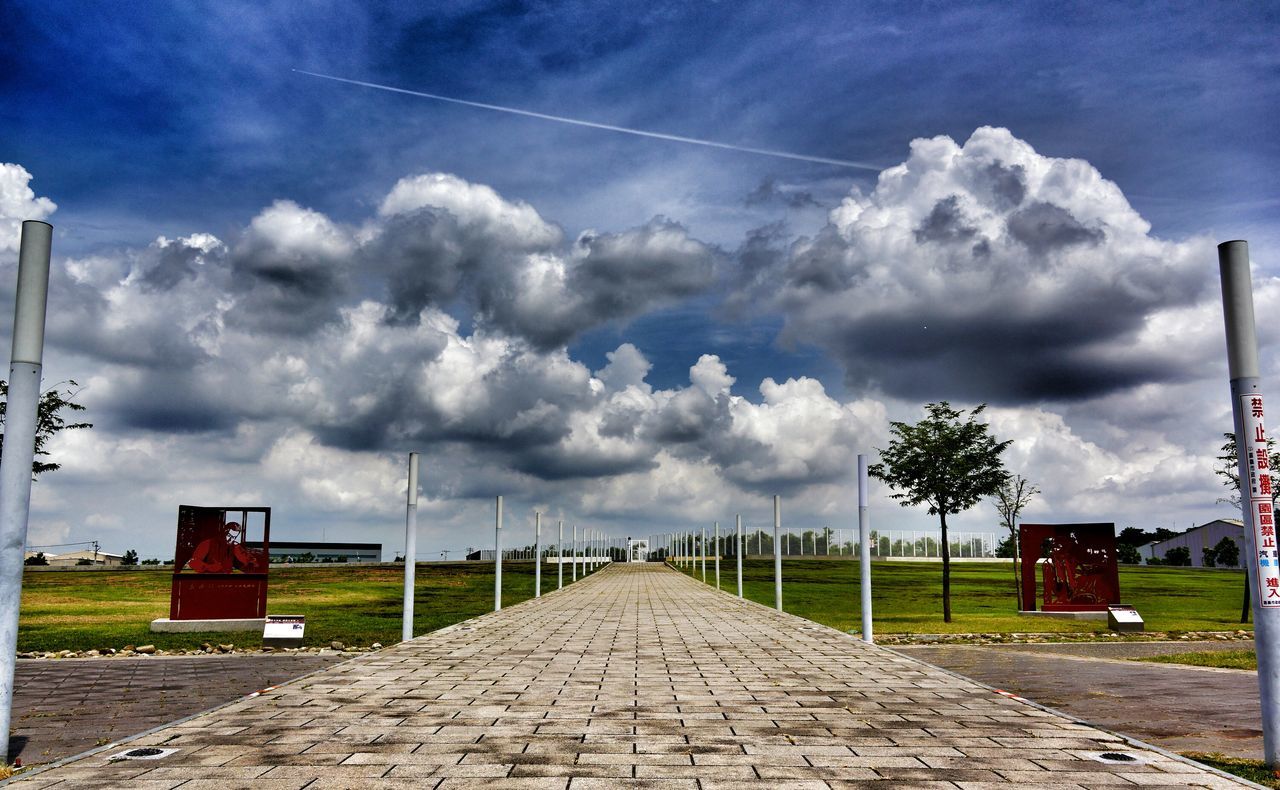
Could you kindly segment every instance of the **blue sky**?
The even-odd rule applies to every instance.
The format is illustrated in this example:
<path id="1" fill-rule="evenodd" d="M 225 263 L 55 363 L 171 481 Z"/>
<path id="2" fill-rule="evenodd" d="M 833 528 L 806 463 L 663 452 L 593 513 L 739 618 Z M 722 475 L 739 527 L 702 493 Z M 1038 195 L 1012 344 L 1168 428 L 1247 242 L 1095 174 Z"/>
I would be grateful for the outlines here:
<path id="1" fill-rule="evenodd" d="M 338 3 L 124 3 L 108 7 L 10 2 L 0 8 L 0 160 L 25 169 L 23 188 L 55 202 L 56 251 L 87 290 L 122 294 L 101 304 L 66 299 L 93 319 L 51 334 L 50 375 L 94 382 L 82 392 L 99 428 L 60 451 L 110 457 L 131 447 L 162 465 L 199 447 L 224 448 L 163 486 L 90 468 L 49 475 L 37 507 L 51 538 L 125 540 L 131 531 L 86 491 L 146 489 L 144 554 L 166 552 L 173 490 L 264 497 L 292 506 L 295 538 L 326 523 L 349 523 L 390 544 L 395 500 L 378 512 L 379 473 L 414 444 L 464 459 L 468 479 L 433 483 L 439 527 L 422 545 L 455 545 L 495 491 L 617 531 L 731 513 L 732 502 L 785 487 L 804 519 L 848 519 L 842 451 L 787 447 L 781 413 L 793 407 L 825 435 L 883 447 L 886 419 L 911 419 L 925 400 L 990 401 L 1005 410 L 998 422 L 1025 447 L 1054 430 L 1058 449 L 1018 458 L 1032 477 L 1086 479 L 1045 488 L 1044 514 L 1163 526 L 1219 515 L 1212 466 L 1222 378 L 1204 365 L 1215 340 L 1212 242 L 1248 237 L 1261 277 L 1275 274 L 1280 54 L 1276 55 L 1277 9 L 1267 4 L 436 3 L 356 7 Z M 491 371 L 522 370 L 513 350 L 532 338 L 541 365 L 556 354 L 594 374 L 626 343 L 643 355 L 656 402 L 642 446 L 585 452 L 568 425 L 611 409 L 560 383 L 522 406 L 490 392 L 485 431 L 444 410 L 434 417 L 392 408 L 390 394 L 348 393 L 346 403 L 383 402 L 358 424 L 327 430 L 321 407 L 223 409 L 206 402 L 211 381 L 261 389 L 243 400 L 280 403 L 294 396 L 251 381 L 241 354 L 308 360 L 325 332 L 355 332 L 341 311 L 407 288 L 422 297 L 411 304 L 458 320 L 449 343 L 495 332 L 510 341 Z M 1093 194 L 1089 173 L 1050 177 L 1012 205 L 989 203 L 957 163 L 956 186 L 914 181 L 891 194 L 879 172 L 763 157 L 561 125 L 304 77 L 296 69 L 634 128 L 897 168 L 912 157 L 912 141 L 948 137 L 961 147 L 983 127 L 1009 130 L 965 154 L 986 166 L 1023 158 L 1027 173 L 1052 160 L 1081 160 L 1123 195 Z M 463 227 L 460 245 L 486 260 L 456 263 L 460 288 L 420 281 L 425 263 L 394 244 L 382 203 L 403 178 L 450 173 L 452 196 L 412 204 L 467 224 L 453 200 L 486 186 L 510 206 L 528 205 L 560 238 L 501 247 Z M 169 349 L 159 328 L 206 308 L 134 285 L 165 255 L 155 239 L 193 239 L 200 233 L 223 245 L 183 271 L 226 271 L 195 290 L 226 289 L 226 327 L 250 312 L 293 316 L 291 332 L 255 314 L 231 337 Z M 550 257 L 578 273 L 564 292 L 583 300 L 554 341 L 509 291 L 534 261 Z M 310 495 L 297 479 L 250 485 L 285 447 L 348 453 L 366 477 L 312 470 Z M 282 242 L 285 225 L 318 226 L 299 212 L 252 224 L 280 200 L 334 224 L 334 246 L 302 253 Z M 702 355 L 714 355 L 736 381 L 702 406 L 673 415 Z M 496 428 L 498 411 L 525 408 L 577 415 L 539 441 Z M 825 400 L 778 400 L 768 419 L 726 398 L 765 407 L 764 379 L 821 382 Z M 851 194 L 909 225 L 896 240 L 876 240 L 866 212 L 834 221 L 832 213 Z M 994 277 L 986 291 L 1000 294 L 1021 265 L 1045 276 L 981 308 L 963 309 L 970 276 Z M 614 474 L 575 477 L 577 489 L 537 466 L 573 447 Z M 749 433 L 750 451 L 679 432 L 700 414 L 705 432 Z M 912 160 L 911 173 L 940 172 L 965 158 L 933 148 Z M 990 226 L 1006 228 L 1018 253 L 977 251 Z M 407 262 L 388 273 L 367 249 L 371 233 Z M 896 248 L 919 288 L 878 280 L 877 267 L 901 265 Z M 672 502 L 654 502 L 667 477 L 697 481 Z M 622 305 L 591 289 L 615 282 L 639 295 Z M 1167 476 L 1132 466 L 1138 450 L 1162 457 Z M 885 518 L 923 529 L 929 519 L 894 508 Z M 511 270 L 481 273 L 496 256 L 514 256 Z M 336 391 L 311 362 L 307 386 Z M 574 258 L 583 231 L 604 242 Z M 150 349 L 150 361 L 129 360 L 119 346 Z M 657 235 L 666 245 L 646 259 L 638 249 Z M 947 257 L 964 242 L 968 264 Z M 1033 225 L 1056 240 L 1018 234 Z M 1183 498 L 1161 497 L 1162 479 Z M 681 229 L 663 237 L 654 221 Z"/>

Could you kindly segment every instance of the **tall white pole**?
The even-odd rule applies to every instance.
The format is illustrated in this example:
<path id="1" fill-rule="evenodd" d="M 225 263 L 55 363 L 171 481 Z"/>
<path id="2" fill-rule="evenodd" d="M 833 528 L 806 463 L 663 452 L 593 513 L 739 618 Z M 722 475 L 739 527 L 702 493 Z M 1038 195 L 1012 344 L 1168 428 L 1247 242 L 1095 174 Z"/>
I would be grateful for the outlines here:
<path id="1" fill-rule="evenodd" d="M 416 561 L 417 503 L 417 494 L 419 471 L 419 454 L 412 451 L 409 455 L 408 478 L 408 489 L 406 515 L 406 531 L 404 565 L 404 579 L 402 629 L 402 641 L 407 641 L 413 638 L 413 627 Z"/>
<path id="2" fill-rule="evenodd" d="M 576 582 L 578 574 L 578 529 L 576 523 L 572 528 L 572 539 L 571 562 L 572 575 L 571 580 Z"/>
<path id="3" fill-rule="evenodd" d="M 3 449 L 0 465 L 0 759 L 8 753 L 14 683 L 16 646 L 29 512 L 41 375 L 51 250 L 52 226 L 47 223 L 29 220 L 22 222 Z"/>
<path id="4" fill-rule="evenodd" d="M 861 596 L 862 640 L 869 643 L 873 642 L 872 621 L 870 541 L 870 531 L 868 509 L 867 468 L 867 456 L 860 453 L 857 457 L 857 476 L 859 504 L 860 578 Z"/>
<path id="5" fill-rule="evenodd" d="M 744 547 L 743 543 L 742 522 L 741 515 L 736 515 L 736 540 L 737 578 L 737 593 L 739 598 L 743 598 L 743 551 Z"/>
<path id="6" fill-rule="evenodd" d="M 1247 241 L 1228 241 L 1218 246 L 1235 435 L 1237 444 L 1239 484 L 1246 550 L 1246 568 L 1250 584 L 1264 741 L 1264 761 L 1272 768 L 1280 767 L 1280 701 L 1276 697 L 1280 684 L 1280 566 L 1280 552 L 1277 548 L 1271 480 L 1262 461 L 1270 460 L 1265 431 Z"/>
<path id="7" fill-rule="evenodd" d="M 535 510 L 535 598 L 540 597 L 541 589 L 542 548 L 541 543 L 541 513 Z"/>
<path id="8" fill-rule="evenodd" d="M 774 559 L 775 581 L 775 608 L 779 611 L 783 611 L 782 596 L 782 558 L 780 546 L 781 525 L 780 512 L 780 496 L 775 495 L 773 500 L 774 506 Z"/>
<path id="9" fill-rule="evenodd" d="M 495 529 L 495 599 L 494 610 L 499 611 L 502 607 L 502 541 L 503 497 L 499 494 L 496 498 Z"/>
<path id="10" fill-rule="evenodd" d="M 714 524 L 714 569 L 715 583 L 718 591 L 720 588 L 720 556 L 721 552 L 720 541 L 720 534 L 718 520 Z"/>
<path id="11" fill-rule="evenodd" d="M 558 530 L 557 553 L 558 558 L 557 567 L 557 589 L 562 589 L 563 585 L 563 539 L 564 535 L 563 524 L 563 520 L 558 520 Z"/>
<path id="12" fill-rule="evenodd" d="M 703 583 L 706 583 L 707 577 L 707 572 L 706 563 L 707 557 L 706 534 L 705 526 L 701 530 L 701 573 Z"/>

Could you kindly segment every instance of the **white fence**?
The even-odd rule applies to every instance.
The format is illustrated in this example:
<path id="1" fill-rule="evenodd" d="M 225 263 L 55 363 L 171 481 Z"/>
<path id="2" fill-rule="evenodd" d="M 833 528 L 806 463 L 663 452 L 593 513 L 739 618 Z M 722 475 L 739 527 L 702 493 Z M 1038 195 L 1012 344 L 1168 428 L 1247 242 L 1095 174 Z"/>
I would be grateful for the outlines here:
<path id="1" fill-rule="evenodd" d="M 856 558 L 860 550 L 857 529 L 819 529 L 783 528 L 780 534 L 781 553 L 784 557 L 823 556 Z M 870 554 L 877 558 L 941 558 L 940 531 L 871 530 Z M 954 558 L 993 558 L 998 541 L 996 532 L 948 531 L 949 555 Z M 743 529 L 744 555 L 773 556 L 773 533 L 772 529 Z M 736 540 L 732 534 L 726 535 L 722 529 L 719 548 L 722 556 L 734 556 Z M 687 542 L 683 544 L 677 538 L 671 553 L 679 557 L 688 553 Z M 693 555 L 701 555 L 701 533 L 693 533 Z M 708 535 L 708 551 L 713 554 L 717 548 Z"/>

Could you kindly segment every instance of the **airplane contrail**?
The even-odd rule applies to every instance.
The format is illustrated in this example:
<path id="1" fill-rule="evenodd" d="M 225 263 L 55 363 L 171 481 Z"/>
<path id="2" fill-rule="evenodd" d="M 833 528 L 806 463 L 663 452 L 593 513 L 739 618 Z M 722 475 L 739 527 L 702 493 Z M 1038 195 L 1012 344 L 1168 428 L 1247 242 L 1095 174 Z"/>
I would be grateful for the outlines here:
<path id="1" fill-rule="evenodd" d="M 597 129 L 662 140 L 685 143 L 779 158 L 838 166 L 880 172 L 883 167 L 861 162 L 814 156 L 774 150 L 735 145 L 713 141 L 594 122 L 461 99 L 296 69 L 291 69 L 294 73 L 380 90 L 456 104 Z"/>

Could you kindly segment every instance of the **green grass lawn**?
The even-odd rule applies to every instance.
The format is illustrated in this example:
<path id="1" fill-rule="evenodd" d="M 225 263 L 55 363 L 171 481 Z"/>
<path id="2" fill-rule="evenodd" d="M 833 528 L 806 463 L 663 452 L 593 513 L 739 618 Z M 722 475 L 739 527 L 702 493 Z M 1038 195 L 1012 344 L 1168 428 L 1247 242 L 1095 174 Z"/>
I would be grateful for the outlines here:
<path id="1" fill-rule="evenodd" d="M 951 578 L 952 623 L 943 623 L 940 563 L 872 562 L 874 631 L 879 634 L 916 633 L 985 633 L 1040 632 L 1075 633 L 1105 631 L 1105 621 L 1075 621 L 1017 615 L 1012 568 L 1004 563 L 953 563 Z M 1243 574 L 1210 569 L 1122 566 L 1119 575 L 1122 601 L 1137 607 L 1149 631 L 1229 630 L 1253 628 L 1238 623 L 1243 587 Z M 783 558 L 783 610 L 846 631 L 861 630 L 858 562 L 818 559 Z M 749 559 L 744 562 L 744 597 L 769 606 L 774 604 L 773 567 L 772 559 Z M 736 593 L 736 565 L 732 559 L 721 562 L 721 589 Z M 700 581 L 701 565 L 685 571 Z M 708 583 L 714 584 L 712 562 L 708 562 Z"/>
<path id="2" fill-rule="evenodd" d="M 151 634 L 149 621 L 168 614 L 171 573 L 164 571 L 100 571 L 36 572 L 25 573 L 18 650 L 79 650 L 151 643 L 162 649 L 190 648 L 206 641 L 259 647 L 260 633 Z M 939 563 L 875 562 L 873 564 L 875 627 L 877 634 L 922 633 L 1095 632 L 1105 630 L 1105 623 L 1022 617 L 1015 614 L 1012 572 L 1007 564 L 955 563 L 952 572 L 953 623 L 941 622 L 941 567 Z M 306 644 L 322 646 L 336 639 L 350 645 L 391 644 L 399 640 L 403 569 L 337 565 L 272 569 L 268 612 L 307 615 Z M 1238 625 L 1242 575 L 1222 571 L 1144 566 L 1121 568 L 1121 596 L 1143 615 L 1148 630 L 1174 631 L 1252 628 Z M 791 558 L 784 560 L 784 610 L 849 632 L 860 628 L 857 562 Z M 423 633 L 490 611 L 494 600 L 491 563 L 419 563 L 416 578 L 415 633 Z M 744 567 L 745 594 L 751 599 L 769 606 L 773 603 L 772 561 L 748 560 Z M 508 562 L 504 564 L 504 604 L 514 604 L 533 595 L 533 563 Z M 734 590 L 733 561 L 723 561 L 722 590 Z M 554 569 L 544 569 L 544 592 L 555 588 Z"/>
<path id="3" fill-rule="evenodd" d="M 1243 778 L 1266 787 L 1280 789 L 1280 778 L 1274 770 L 1268 768 L 1263 761 L 1243 758 L 1233 757 L 1218 753 L 1182 752 L 1183 755 L 1204 764 Z"/>
<path id="4" fill-rule="evenodd" d="M 73 650 L 153 644 L 162 649 L 192 648 L 206 641 L 260 647 L 261 633 L 160 634 L 148 631 L 151 620 L 169 615 L 171 571 L 95 571 L 27 572 L 24 576 L 17 651 Z M 400 641 L 404 569 L 400 567 L 368 567 L 342 564 L 271 569 L 267 612 L 275 614 L 306 615 L 305 644 L 326 645 L 335 639 L 354 646 Z M 415 578 L 415 634 L 421 634 L 489 611 L 493 608 L 494 580 L 492 563 L 418 563 Z M 503 603 L 508 606 L 533 597 L 534 566 L 531 561 L 506 561 L 503 566 Z M 556 589 L 555 568 L 544 567 L 543 592 Z M 565 584 L 571 576 L 566 567 Z"/>
<path id="5" fill-rule="evenodd" d="M 1232 650 L 1193 652 L 1147 657 L 1135 660 L 1163 663 L 1185 664 L 1189 665 L 1257 671 L 1257 658 L 1254 649 L 1246 650 Z"/>

